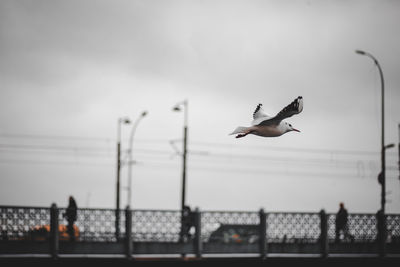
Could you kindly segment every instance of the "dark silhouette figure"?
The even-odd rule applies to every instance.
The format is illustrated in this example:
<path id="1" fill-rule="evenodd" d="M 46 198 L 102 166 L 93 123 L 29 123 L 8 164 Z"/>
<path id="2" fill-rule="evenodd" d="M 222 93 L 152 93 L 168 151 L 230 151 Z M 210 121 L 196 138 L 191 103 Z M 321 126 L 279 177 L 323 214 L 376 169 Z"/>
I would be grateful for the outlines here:
<path id="1" fill-rule="evenodd" d="M 194 228 L 194 214 L 191 210 L 189 206 L 185 206 L 182 212 L 182 221 L 181 232 L 181 236 L 180 238 L 182 242 L 186 242 L 187 240 L 191 239 L 191 235 L 190 231 L 193 226 Z"/>
<path id="2" fill-rule="evenodd" d="M 347 209 L 344 208 L 344 204 L 340 202 L 339 206 L 340 206 L 339 210 L 336 215 L 336 222 L 335 220 L 336 225 L 335 232 L 336 236 L 335 241 L 338 242 L 340 241 L 340 237 L 341 233 L 343 233 L 344 239 L 349 238 L 350 238 L 351 241 L 353 241 L 353 236 L 350 234 L 348 224 L 348 214 Z"/>
<path id="3" fill-rule="evenodd" d="M 377 237 L 377 241 L 380 243 L 385 241 L 382 240 L 386 240 L 387 236 L 385 217 L 385 216 L 382 210 L 381 209 L 376 213 L 377 219 L 377 232 L 378 230 Z"/>
<path id="4" fill-rule="evenodd" d="M 75 200 L 71 195 L 69 198 L 69 204 L 64 215 L 68 223 L 67 227 L 67 231 L 70 238 L 70 241 L 75 241 L 75 237 L 74 224 L 77 219 L 77 205 Z"/>

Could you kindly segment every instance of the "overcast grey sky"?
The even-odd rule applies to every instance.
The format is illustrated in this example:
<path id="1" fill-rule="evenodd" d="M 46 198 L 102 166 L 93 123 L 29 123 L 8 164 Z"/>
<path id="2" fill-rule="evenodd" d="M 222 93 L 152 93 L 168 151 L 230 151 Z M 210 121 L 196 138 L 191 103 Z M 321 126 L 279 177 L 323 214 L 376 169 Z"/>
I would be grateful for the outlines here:
<path id="1" fill-rule="evenodd" d="M 48 206 L 53 202 L 65 207 L 69 194 L 74 195 L 80 207 L 115 207 L 115 187 L 117 122 L 119 117 L 128 116 L 134 121 L 144 109 L 150 113 L 140 123 L 135 134 L 132 208 L 179 209 L 180 203 L 181 157 L 176 154 L 168 141 L 182 139 L 183 114 L 170 111 L 177 102 L 188 99 L 189 143 L 187 203 L 202 209 L 240 210 L 307 211 L 337 211 L 339 201 L 344 201 L 350 212 L 376 212 L 380 205 L 380 187 L 376 179 L 380 166 L 380 76 L 371 58 L 354 54 L 355 49 L 367 50 L 379 60 L 385 76 L 386 143 L 399 143 L 400 57 L 399 49 L 400 1 L 195 1 L 147 0 L 111 1 L 1 0 L 0 8 L 0 204 Z M 304 96 L 304 111 L 288 119 L 301 133 L 290 132 L 278 138 L 263 138 L 254 136 L 238 139 L 228 135 L 235 127 L 249 125 L 256 105 L 261 102 L 266 113 L 274 115 L 299 95 Z M 388 212 L 400 212 L 400 186 L 396 148 L 387 152 Z M 122 206 L 126 205 L 127 165 L 122 168 Z M 122 126 L 122 150 L 126 150 L 131 126 Z"/>

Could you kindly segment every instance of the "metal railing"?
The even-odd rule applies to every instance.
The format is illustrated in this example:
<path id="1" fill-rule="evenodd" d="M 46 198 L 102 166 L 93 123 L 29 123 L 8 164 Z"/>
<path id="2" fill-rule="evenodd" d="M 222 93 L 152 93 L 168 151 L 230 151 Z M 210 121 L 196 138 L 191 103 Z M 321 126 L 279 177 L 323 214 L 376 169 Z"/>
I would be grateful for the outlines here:
<path id="1" fill-rule="evenodd" d="M 181 212 L 174 210 L 120 210 L 120 237 L 116 236 L 115 209 L 78 209 L 75 225 L 75 241 L 71 243 L 67 229 L 67 222 L 64 216 L 65 208 L 58 208 L 53 204 L 51 208 L 39 207 L 24 207 L 0 206 L 0 253 L 29 253 L 33 251 L 40 253 L 48 253 L 54 256 L 65 253 L 84 254 L 108 253 L 123 254 L 130 258 L 135 254 L 194 254 L 200 257 L 204 254 L 217 253 L 257 253 L 264 257 L 271 253 L 314 253 L 325 257 L 330 253 L 366 253 L 384 256 L 386 252 L 400 254 L 400 214 L 387 214 L 383 216 L 376 214 L 349 214 L 348 223 L 351 239 L 342 239 L 337 243 L 335 228 L 335 214 L 327 214 L 323 211 L 312 213 L 265 212 L 215 211 L 193 211 L 185 241 L 180 240 L 181 234 Z M 380 230 L 379 225 L 384 225 L 384 230 Z"/>

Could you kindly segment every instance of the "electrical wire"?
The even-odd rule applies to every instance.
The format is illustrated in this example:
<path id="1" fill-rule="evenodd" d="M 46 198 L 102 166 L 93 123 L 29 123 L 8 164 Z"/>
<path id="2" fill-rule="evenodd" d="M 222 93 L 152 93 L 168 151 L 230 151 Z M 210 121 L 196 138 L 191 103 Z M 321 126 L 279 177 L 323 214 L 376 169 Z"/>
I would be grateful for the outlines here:
<path id="1" fill-rule="evenodd" d="M 203 148 L 202 152 L 194 149 L 189 151 L 189 155 L 192 159 L 190 164 L 190 168 L 207 171 L 232 172 L 240 172 L 243 170 L 230 167 L 220 167 L 221 162 L 237 165 L 239 161 L 249 164 L 257 164 L 265 162 L 279 163 L 304 166 L 305 165 L 312 165 L 337 168 L 353 168 L 359 172 L 361 167 L 361 173 L 365 172 L 364 166 L 368 163 L 378 161 L 375 158 L 380 152 L 353 150 L 319 149 L 280 147 L 264 147 L 247 145 L 233 148 L 240 150 L 246 149 L 274 151 L 277 156 L 272 156 L 239 153 L 233 155 L 232 148 L 232 144 L 224 144 L 218 143 L 193 141 L 190 146 Z M 73 156 L 75 161 L 57 161 L 21 159 L 0 159 L 0 163 L 13 163 L 20 164 L 27 163 L 31 164 L 88 165 L 93 165 L 112 166 L 116 164 L 112 163 L 101 163 L 83 162 L 81 157 L 88 158 L 108 158 L 115 157 L 116 153 L 114 146 L 94 146 L 68 145 L 28 144 L 0 143 L 0 153 L 26 154 L 27 153 L 48 153 L 59 156 Z M 20 139 L 24 140 L 39 139 L 46 141 L 52 140 L 97 141 L 105 142 L 109 145 L 115 139 L 95 137 L 61 136 L 22 134 L 0 134 L 0 138 L 5 139 Z M 166 150 L 143 148 L 135 148 L 134 153 L 136 157 L 151 160 L 163 158 L 166 167 L 170 163 L 173 155 L 177 155 L 177 152 Z M 146 141 L 140 140 L 141 144 L 146 142 L 151 144 L 158 143 L 168 144 L 169 142 L 165 140 L 157 140 L 147 139 Z M 348 157 L 356 157 L 356 159 L 331 159 L 332 154 L 336 154 Z M 304 155 L 308 153 L 314 154 L 324 154 L 330 157 L 325 159 L 321 156 L 309 158 Z M 301 153 L 303 154 L 291 157 L 279 155 L 279 152 Z M 265 173 L 265 169 L 246 169 L 246 172 Z M 374 157 L 374 159 L 366 160 L 360 160 L 358 156 Z M 214 152 L 218 149 L 223 150 L 229 147 L 229 153 L 225 152 Z M 387 170 L 396 170 L 395 166 L 389 165 Z M 315 175 L 325 176 L 329 176 L 329 173 L 318 173 Z M 197 165 L 207 163 L 215 166 Z M 175 168 L 178 166 L 174 165 L 170 168 Z"/>

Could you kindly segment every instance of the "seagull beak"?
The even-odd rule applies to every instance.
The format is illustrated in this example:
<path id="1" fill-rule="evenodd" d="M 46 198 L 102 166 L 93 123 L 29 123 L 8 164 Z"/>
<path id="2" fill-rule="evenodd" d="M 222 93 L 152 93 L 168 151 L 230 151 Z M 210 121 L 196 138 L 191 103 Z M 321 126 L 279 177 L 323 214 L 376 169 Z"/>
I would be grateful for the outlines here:
<path id="1" fill-rule="evenodd" d="M 300 130 L 294 128 L 291 130 L 298 132 L 300 132 Z"/>

